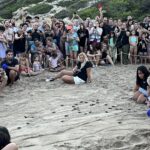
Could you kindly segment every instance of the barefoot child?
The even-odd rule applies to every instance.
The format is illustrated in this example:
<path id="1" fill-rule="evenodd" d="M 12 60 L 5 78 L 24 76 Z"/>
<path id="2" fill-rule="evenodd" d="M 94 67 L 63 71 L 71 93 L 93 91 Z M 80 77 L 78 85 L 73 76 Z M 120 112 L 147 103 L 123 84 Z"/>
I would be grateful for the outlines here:
<path id="1" fill-rule="evenodd" d="M 57 72 L 62 70 L 63 69 L 64 69 L 63 63 L 59 56 L 58 55 L 56 50 L 52 50 L 54 51 L 51 51 L 51 57 L 49 59 L 49 68 L 51 72 Z"/>
<path id="2" fill-rule="evenodd" d="M 7 83 L 7 79 L 8 79 L 5 72 L 1 67 L 0 69 L 0 94 L 1 94 L 4 87 L 5 87 Z"/>
<path id="3" fill-rule="evenodd" d="M 33 72 L 34 71 L 30 68 L 29 63 L 29 61 L 26 56 L 26 54 L 22 54 L 19 60 L 20 67 L 19 71 L 20 69 L 20 74 L 24 76 L 33 76 L 38 74 L 39 73 Z"/>
<path id="4" fill-rule="evenodd" d="M 137 50 L 138 40 L 138 36 L 136 36 L 136 32 L 134 31 L 133 30 L 130 37 L 129 37 L 130 51 L 130 58 L 131 64 L 136 64 L 137 60 Z"/>
<path id="5" fill-rule="evenodd" d="M 36 55 L 33 63 L 33 70 L 34 72 L 39 74 L 43 72 L 44 70 L 44 68 L 43 70 L 40 62 L 38 54 L 37 57 Z"/>

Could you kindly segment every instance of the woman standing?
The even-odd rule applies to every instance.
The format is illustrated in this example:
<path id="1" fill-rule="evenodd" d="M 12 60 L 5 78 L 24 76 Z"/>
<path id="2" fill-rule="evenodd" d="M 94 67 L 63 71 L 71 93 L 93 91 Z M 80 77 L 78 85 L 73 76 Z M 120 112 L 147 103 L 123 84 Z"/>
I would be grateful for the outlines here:
<path id="1" fill-rule="evenodd" d="M 6 55 L 7 46 L 5 45 L 7 45 L 7 41 L 3 33 L 4 33 L 5 29 L 5 27 L 1 25 L 0 28 L 0 59 L 4 59 Z"/>
<path id="2" fill-rule="evenodd" d="M 79 46 L 80 52 L 85 52 L 86 54 L 88 41 L 89 39 L 89 33 L 87 29 L 85 27 L 83 23 L 80 24 L 80 28 L 77 32 L 79 37 Z"/>

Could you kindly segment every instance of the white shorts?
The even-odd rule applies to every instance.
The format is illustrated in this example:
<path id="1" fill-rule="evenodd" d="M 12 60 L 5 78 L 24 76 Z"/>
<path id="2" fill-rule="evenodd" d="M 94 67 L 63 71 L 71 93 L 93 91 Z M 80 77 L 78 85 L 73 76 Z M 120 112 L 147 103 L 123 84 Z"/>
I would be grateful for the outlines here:
<path id="1" fill-rule="evenodd" d="M 77 76 L 73 77 L 74 79 L 74 83 L 77 85 L 85 83 L 85 81 L 81 79 Z"/>

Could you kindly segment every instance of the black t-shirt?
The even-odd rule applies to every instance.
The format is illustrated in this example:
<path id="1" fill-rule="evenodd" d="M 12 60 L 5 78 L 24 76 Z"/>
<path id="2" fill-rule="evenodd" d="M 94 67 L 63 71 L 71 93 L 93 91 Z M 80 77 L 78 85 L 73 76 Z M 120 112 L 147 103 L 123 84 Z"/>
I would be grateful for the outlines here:
<path id="1" fill-rule="evenodd" d="M 87 81 L 87 71 L 86 70 L 87 68 L 92 68 L 92 63 L 90 61 L 87 61 L 86 64 L 84 65 L 84 67 L 81 68 L 81 62 L 79 62 L 77 64 L 78 69 L 80 69 L 80 71 L 78 73 L 77 72 L 75 76 L 78 76 L 81 79 L 85 81 Z M 80 68 L 81 68 L 81 69 Z"/>
<path id="2" fill-rule="evenodd" d="M 1 65 L 2 67 L 4 63 L 5 64 L 9 66 L 10 67 L 14 67 L 19 64 L 17 59 L 14 58 L 10 61 L 12 62 L 9 62 L 5 59 L 6 60 L 2 61 Z M 9 71 L 9 69 L 7 69 L 5 70 L 7 75 L 8 75 Z"/>
<path id="3" fill-rule="evenodd" d="M 80 40 L 79 45 L 84 46 L 85 44 L 86 39 L 90 38 L 89 37 L 89 33 L 87 29 L 81 30 L 80 28 L 77 32 L 78 35 Z"/>
<path id="4" fill-rule="evenodd" d="M 142 88 L 146 90 L 147 90 L 147 86 L 148 86 L 147 80 L 140 80 L 137 84 Z"/>
<path id="5" fill-rule="evenodd" d="M 129 43 L 129 38 L 126 34 L 126 31 L 124 30 L 122 30 L 117 40 L 117 41 L 121 40 L 122 41 L 122 45 L 130 44 Z"/>
<path id="6" fill-rule="evenodd" d="M 34 30 L 36 31 L 33 31 L 31 35 L 32 39 L 33 42 L 35 39 L 39 39 L 37 40 L 41 41 L 41 37 L 40 33 L 43 33 L 39 30 Z"/>

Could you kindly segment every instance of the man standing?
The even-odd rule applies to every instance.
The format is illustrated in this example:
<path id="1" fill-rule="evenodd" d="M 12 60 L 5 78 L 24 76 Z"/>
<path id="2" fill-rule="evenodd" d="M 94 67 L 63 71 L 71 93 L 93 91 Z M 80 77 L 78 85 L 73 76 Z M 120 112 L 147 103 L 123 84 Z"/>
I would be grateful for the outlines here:
<path id="1" fill-rule="evenodd" d="M 5 71 L 8 78 L 8 80 L 7 84 L 13 85 L 12 84 L 19 79 L 19 67 L 18 60 L 14 58 L 13 53 L 13 51 L 11 50 L 7 50 L 6 53 L 6 58 L 3 62 L 2 60 L 1 66 Z"/>

